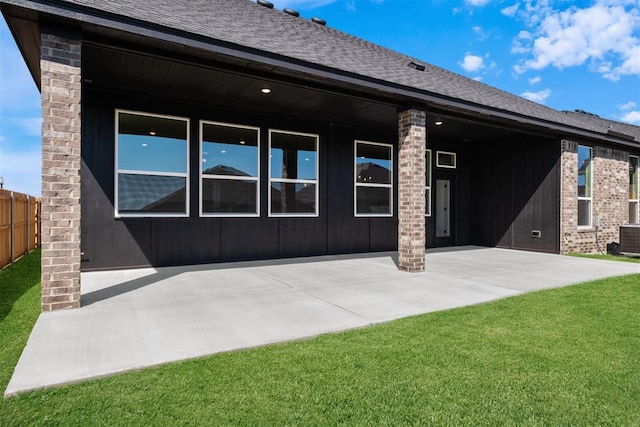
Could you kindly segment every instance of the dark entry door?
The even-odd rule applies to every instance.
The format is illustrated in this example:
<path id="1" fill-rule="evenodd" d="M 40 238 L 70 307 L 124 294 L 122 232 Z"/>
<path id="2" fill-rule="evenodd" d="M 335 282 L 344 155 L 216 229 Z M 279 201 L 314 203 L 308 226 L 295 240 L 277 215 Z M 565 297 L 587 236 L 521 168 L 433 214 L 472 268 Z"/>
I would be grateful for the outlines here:
<path id="1" fill-rule="evenodd" d="M 455 179 L 451 176 L 442 176 L 435 179 L 435 208 L 434 212 L 435 242 L 436 247 L 452 246 L 454 243 L 454 236 L 455 232 L 454 227 L 455 222 L 454 213 L 455 187 Z"/>

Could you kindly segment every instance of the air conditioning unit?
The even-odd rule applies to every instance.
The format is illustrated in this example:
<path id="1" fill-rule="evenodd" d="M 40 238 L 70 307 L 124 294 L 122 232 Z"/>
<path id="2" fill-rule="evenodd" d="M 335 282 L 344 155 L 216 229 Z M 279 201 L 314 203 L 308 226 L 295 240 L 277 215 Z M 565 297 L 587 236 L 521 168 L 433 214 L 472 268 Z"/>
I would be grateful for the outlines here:
<path id="1" fill-rule="evenodd" d="M 619 250 L 621 254 L 628 255 L 640 256 L 640 224 L 631 224 L 629 225 L 624 225 L 620 227 L 620 246 Z"/>

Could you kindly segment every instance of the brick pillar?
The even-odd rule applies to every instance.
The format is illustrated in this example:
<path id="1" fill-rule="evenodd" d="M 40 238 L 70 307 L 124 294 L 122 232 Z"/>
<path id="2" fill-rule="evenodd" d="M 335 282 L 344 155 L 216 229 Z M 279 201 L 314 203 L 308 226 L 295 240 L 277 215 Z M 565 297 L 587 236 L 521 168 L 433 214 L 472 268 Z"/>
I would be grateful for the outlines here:
<path id="1" fill-rule="evenodd" d="M 42 128 L 42 253 L 42 310 L 46 311 L 80 307 L 80 218 L 81 116 L 81 37 L 77 34 L 51 30 L 43 26 L 41 36 L 41 88 L 43 123 Z"/>
<path id="2" fill-rule="evenodd" d="M 578 230 L 577 226 L 578 220 L 578 191 L 577 187 L 578 177 L 578 157 L 577 153 L 578 145 L 575 141 L 562 140 L 561 145 L 561 171 L 560 194 L 560 253 L 565 254 L 578 251 Z"/>
<path id="3" fill-rule="evenodd" d="M 399 255 L 398 264 L 400 270 L 410 272 L 417 272 L 424 271 L 425 265 L 425 171 L 426 127 L 426 113 L 418 110 L 408 110 L 400 113 L 398 119 L 399 133 L 398 162 L 399 166 L 398 177 L 398 251 Z"/>

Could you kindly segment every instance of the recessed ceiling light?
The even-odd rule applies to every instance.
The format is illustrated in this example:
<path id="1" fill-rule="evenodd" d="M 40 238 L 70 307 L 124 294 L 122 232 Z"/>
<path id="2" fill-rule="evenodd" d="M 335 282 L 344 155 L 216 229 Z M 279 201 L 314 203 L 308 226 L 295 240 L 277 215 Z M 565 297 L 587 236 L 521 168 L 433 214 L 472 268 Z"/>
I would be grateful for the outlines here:
<path id="1" fill-rule="evenodd" d="M 438 120 L 437 122 L 436 120 L 434 124 L 437 126 L 441 126 L 443 123 L 443 121 Z"/>
<path id="2" fill-rule="evenodd" d="M 146 147 L 149 145 L 146 143 L 142 143 L 142 145 L 141 143 L 142 147 Z"/>
<path id="3" fill-rule="evenodd" d="M 262 88 L 261 91 L 263 94 L 267 94 L 271 93 L 271 89 L 269 88 Z"/>

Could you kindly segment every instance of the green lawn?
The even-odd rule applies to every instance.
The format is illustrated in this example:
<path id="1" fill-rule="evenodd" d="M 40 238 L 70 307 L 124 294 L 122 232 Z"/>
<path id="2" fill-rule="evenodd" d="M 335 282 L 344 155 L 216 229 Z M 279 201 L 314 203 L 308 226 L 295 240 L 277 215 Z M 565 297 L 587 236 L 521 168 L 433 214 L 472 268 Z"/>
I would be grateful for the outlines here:
<path id="1" fill-rule="evenodd" d="M 588 254 L 572 253 L 568 255 L 579 257 L 596 259 L 616 261 L 636 263 L 640 263 L 640 258 L 636 257 L 624 256 L 620 255 L 600 254 Z"/>
<path id="2" fill-rule="evenodd" d="M 640 425 L 640 309 L 640 274 L 520 296 L 482 305 L 418 316 L 363 329 L 327 335 L 314 339 L 213 356 L 45 391 L 23 394 L 0 403 L 0 425 L 327 425 Z M 0 324 L 2 348 L 7 347 L 5 332 L 18 325 L 22 339 L 14 338 L 10 345 L 23 345 L 26 338 L 22 319 L 15 318 L 13 311 L 37 311 L 37 289 L 35 285 L 14 303 L 14 309 Z M 5 386 L 19 351 L 2 352 L 0 386 Z M 3 299 L 5 276 L 3 271 L 0 276 Z"/>

